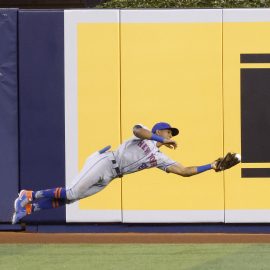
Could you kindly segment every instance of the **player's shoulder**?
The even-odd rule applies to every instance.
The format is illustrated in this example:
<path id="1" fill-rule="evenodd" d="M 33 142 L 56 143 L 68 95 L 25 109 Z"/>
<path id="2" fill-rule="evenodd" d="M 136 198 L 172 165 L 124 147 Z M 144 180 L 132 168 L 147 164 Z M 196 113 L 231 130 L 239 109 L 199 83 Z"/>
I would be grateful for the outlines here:
<path id="1" fill-rule="evenodd" d="M 133 130 L 135 128 L 143 128 L 149 130 L 151 130 L 149 128 L 144 125 L 140 123 L 136 124 L 133 126 Z"/>
<path id="2" fill-rule="evenodd" d="M 142 128 L 150 131 L 148 127 L 147 127 L 142 124 L 135 124 L 133 128 L 133 134 L 134 134 L 132 138 L 130 139 L 133 140 L 142 140 L 142 139 L 136 136 L 134 130 L 134 129 L 138 128 Z"/>
<path id="3" fill-rule="evenodd" d="M 150 131 L 150 129 L 144 125 L 142 124 L 135 124 L 133 127 L 133 136 L 127 140 L 127 142 L 134 141 L 138 141 L 138 140 L 142 141 L 145 139 L 142 139 L 136 136 L 134 132 L 134 129 L 138 128 L 142 128 Z"/>

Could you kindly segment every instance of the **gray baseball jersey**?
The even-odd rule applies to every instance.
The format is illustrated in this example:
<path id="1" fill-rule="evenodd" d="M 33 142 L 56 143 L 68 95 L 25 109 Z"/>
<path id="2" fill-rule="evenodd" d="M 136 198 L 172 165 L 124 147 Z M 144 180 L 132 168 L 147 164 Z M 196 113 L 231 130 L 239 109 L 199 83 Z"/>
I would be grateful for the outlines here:
<path id="1" fill-rule="evenodd" d="M 133 173 L 140 170 L 145 169 L 156 167 L 160 169 L 165 171 L 170 166 L 177 163 L 171 159 L 161 152 L 160 152 L 158 147 L 156 146 L 157 142 L 152 140 L 143 139 L 143 140 L 135 136 L 126 141 L 122 143 L 119 147 L 114 153 L 116 160 L 119 165 L 119 169 L 123 175 Z M 139 126 L 144 127 L 142 128 L 148 129 L 148 128 L 140 124 Z"/>
<path id="2" fill-rule="evenodd" d="M 124 175 L 145 169 L 156 167 L 165 171 L 170 166 L 176 163 L 164 154 L 160 152 L 158 147 L 156 146 L 157 142 L 152 140 L 143 139 L 133 136 L 132 138 L 122 143 L 116 151 L 102 153 L 96 152 L 89 157 L 88 157 L 81 172 L 75 178 L 71 187 L 67 191 L 67 199 L 71 202 L 90 196 L 100 191 L 104 188 L 115 178 L 119 177 L 119 174 Z M 144 125 L 139 125 L 146 129 L 147 129 Z M 117 167 L 119 172 L 114 169 Z"/>

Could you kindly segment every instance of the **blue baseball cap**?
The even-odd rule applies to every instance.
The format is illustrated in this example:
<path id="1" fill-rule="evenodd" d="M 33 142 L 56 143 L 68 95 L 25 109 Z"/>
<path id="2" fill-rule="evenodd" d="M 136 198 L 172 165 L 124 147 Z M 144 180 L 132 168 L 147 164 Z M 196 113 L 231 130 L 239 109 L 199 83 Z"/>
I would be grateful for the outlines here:
<path id="1" fill-rule="evenodd" d="M 170 127 L 172 126 L 168 123 L 164 122 L 160 122 L 158 123 L 157 123 L 153 126 L 152 131 L 152 133 L 154 133 L 158 130 L 163 130 L 168 129 L 172 131 L 172 136 L 175 136 L 179 134 L 179 130 L 176 128 Z"/>

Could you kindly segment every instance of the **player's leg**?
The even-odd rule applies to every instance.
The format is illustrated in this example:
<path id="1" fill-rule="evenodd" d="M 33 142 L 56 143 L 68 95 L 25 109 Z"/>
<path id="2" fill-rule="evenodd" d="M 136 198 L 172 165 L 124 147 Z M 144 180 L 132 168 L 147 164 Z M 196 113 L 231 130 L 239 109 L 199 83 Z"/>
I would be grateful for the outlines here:
<path id="1" fill-rule="evenodd" d="M 57 208 L 66 205 L 67 201 L 64 199 L 55 199 L 43 198 L 31 204 L 31 213 L 36 212 L 41 210 Z"/>
<path id="2" fill-rule="evenodd" d="M 26 206 L 27 214 L 31 214 L 31 213 L 47 209 L 51 209 L 60 207 L 73 202 L 77 201 L 77 199 L 71 200 L 64 199 L 58 198 L 45 197 L 41 197 L 41 199 L 37 200 L 36 200 L 32 203 L 30 203 Z M 98 184 L 96 185 L 94 185 L 87 190 L 82 196 L 84 198 L 93 195 L 98 192 L 99 192 L 107 186 Z M 48 192 L 48 196 L 50 196 L 50 191 L 45 191 Z M 32 207 L 31 208 L 27 207 L 28 205 Z"/>
<path id="3" fill-rule="evenodd" d="M 81 172 L 76 178 L 70 188 L 66 189 L 66 196 L 68 201 L 75 201 L 92 195 L 104 189 L 116 175 L 113 172 L 111 160 L 108 157 L 101 156 L 95 160 L 94 164 L 90 162 L 86 164 Z"/>
<path id="4" fill-rule="evenodd" d="M 41 191 L 44 195 L 40 196 L 37 200 L 37 198 L 32 202 L 28 202 L 26 205 L 22 206 L 21 202 L 19 198 L 19 197 L 15 200 L 15 204 L 14 205 L 15 211 L 12 218 L 12 224 L 16 224 L 17 223 L 24 217 L 38 211 L 57 208 L 76 201 L 79 199 L 66 200 L 68 199 L 61 198 L 57 198 L 53 197 L 52 192 L 53 194 L 54 189 L 50 190 Z M 80 197 L 84 198 L 93 195 L 98 192 L 99 192 L 106 187 L 108 183 L 106 184 L 95 184 L 83 193 L 80 193 Z M 74 193 L 71 194 L 79 194 L 78 191 L 73 191 L 75 190 L 71 189 L 69 191 Z"/>
<path id="5" fill-rule="evenodd" d="M 29 203 L 31 203 L 37 199 L 47 198 L 52 199 L 61 199 L 65 200 L 66 198 L 66 189 L 62 187 L 58 187 L 56 188 L 43 190 L 37 191 L 25 190 L 21 190 L 18 197 L 20 201 L 21 207 L 23 207 Z"/>
<path id="6" fill-rule="evenodd" d="M 87 197 L 96 193 L 100 191 L 110 182 L 113 177 L 111 166 L 111 161 L 105 157 L 100 156 L 97 160 L 96 158 L 94 164 L 88 161 L 85 165 L 83 169 L 77 176 L 73 182 L 73 185 L 68 189 L 61 187 L 50 189 L 35 191 L 28 191 L 24 190 L 20 192 L 19 197 L 21 201 L 21 205 L 24 206 L 29 203 L 33 202 L 38 199 L 46 198 L 53 199 L 60 199 L 70 201 L 75 201 Z"/>
<path id="7" fill-rule="evenodd" d="M 64 205 L 69 202 L 66 197 L 66 189 L 61 187 L 56 188 L 37 191 L 24 190 L 20 191 L 18 198 L 14 201 L 14 213 L 12 217 L 12 224 L 16 224 L 24 217 L 33 213 L 34 212 L 47 209 L 51 209 L 59 207 Z"/>
<path id="8" fill-rule="evenodd" d="M 21 190 L 17 199 L 20 204 L 19 208 L 24 207 L 28 204 L 33 202 L 37 199 L 47 198 L 50 199 L 67 199 L 66 188 L 62 187 L 58 187 L 56 188 L 48 189 L 36 191 L 28 190 Z M 87 159 L 85 164 L 83 168 L 73 181 L 73 186 L 80 182 L 84 181 L 85 178 L 89 178 L 88 176 L 90 169 L 94 168 L 95 163 L 98 163 L 99 160 L 96 161 L 97 157 L 100 157 L 96 155 L 92 155 Z M 77 196 L 73 194 L 72 198 L 72 202 L 82 196 L 80 196 L 82 192 L 77 193 L 78 197 Z M 96 181 L 95 177 L 88 182 L 88 186 L 89 186 L 93 185 Z M 82 187 L 85 188 L 87 187 Z"/>
<path id="9" fill-rule="evenodd" d="M 22 218 L 28 214 L 45 209 L 49 209 L 64 205 L 92 195 L 104 189 L 115 176 L 112 171 L 111 162 L 109 159 L 103 156 L 99 156 L 93 163 L 88 160 L 82 171 L 78 175 L 75 179 L 74 183 L 71 188 L 67 189 L 63 188 L 56 188 L 37 191 L 32 191 L 22 190 L 19 195 L 14 204 L 15 212 L 12 219 L 12 224 L 18 223 Z M 45 200 L 38 201 L 43 198 Z"/>

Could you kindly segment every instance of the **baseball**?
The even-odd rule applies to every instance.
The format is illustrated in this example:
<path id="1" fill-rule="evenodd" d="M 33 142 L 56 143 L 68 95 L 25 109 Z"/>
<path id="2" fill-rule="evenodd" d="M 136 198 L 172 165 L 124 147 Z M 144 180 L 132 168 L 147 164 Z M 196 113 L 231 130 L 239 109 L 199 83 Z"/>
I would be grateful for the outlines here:
<path id="1" fill-rule="evenodd" d="M 240 154 L 236 154 L 235 156 L 240 162 L 241 160 L 241 155 Z"/>

